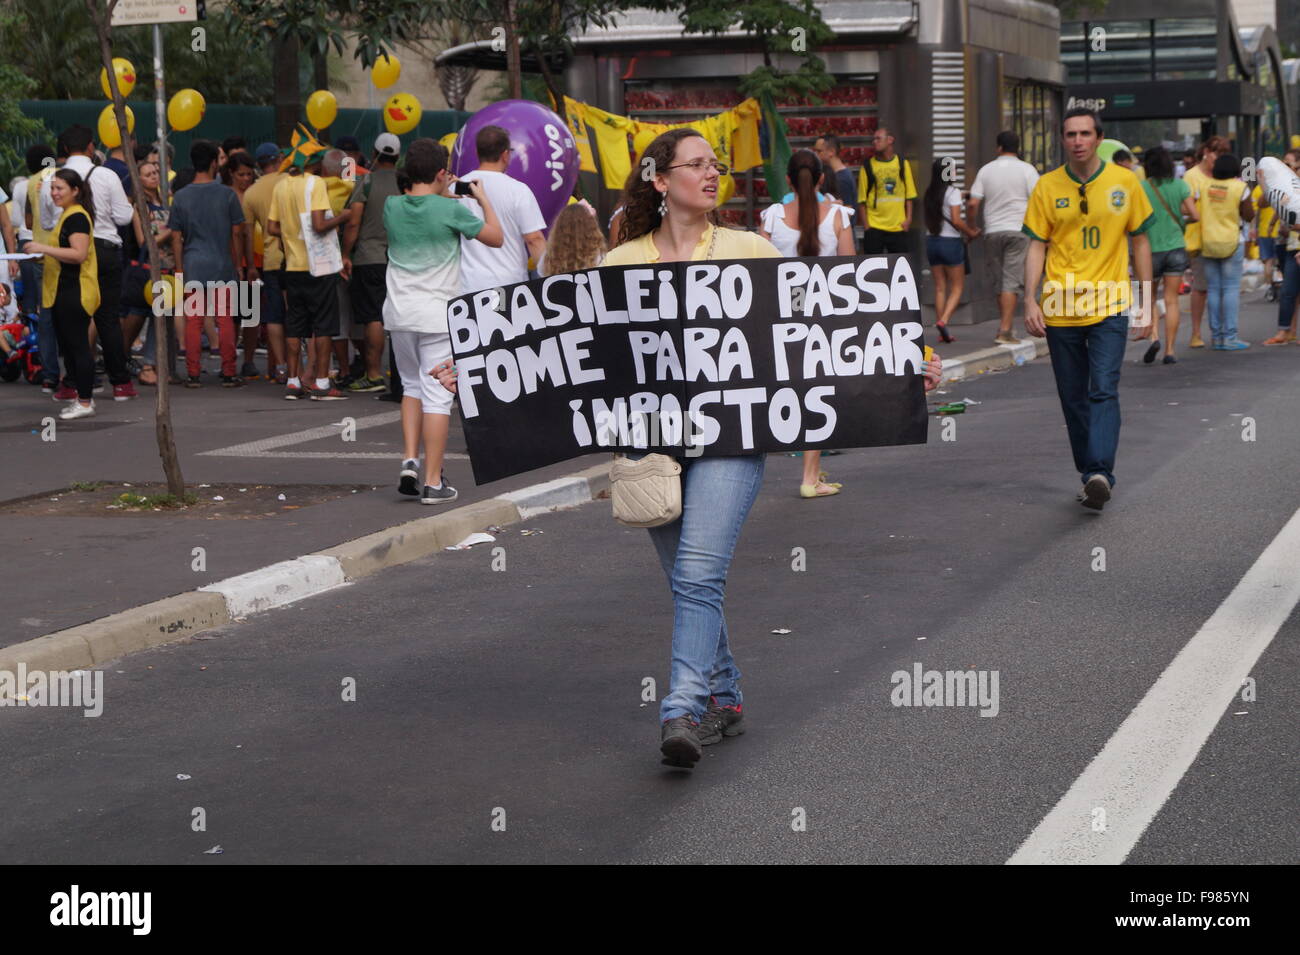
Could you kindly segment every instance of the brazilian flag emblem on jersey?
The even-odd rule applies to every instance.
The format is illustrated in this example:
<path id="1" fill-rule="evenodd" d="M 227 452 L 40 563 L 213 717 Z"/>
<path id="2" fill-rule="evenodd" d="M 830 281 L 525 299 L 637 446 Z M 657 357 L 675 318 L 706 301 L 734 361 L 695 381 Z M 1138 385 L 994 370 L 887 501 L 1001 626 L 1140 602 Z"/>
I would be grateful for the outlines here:
<path id="1" fill-rule="evenodd" d="M 1055 202 L 1057 208 L 1068 208 L 1070 199 L 1067 197 L 1063 197 L 1061 198 L 1057 198 Z"/>
<path id="2" fill-rule="evenodd" d="M 1122 188 L 1116 187 L 1110 194 L 1110 202 L 1113 209 L 1119 210 L 1124 207 L 1126 197 L 1126 193 Z"/>

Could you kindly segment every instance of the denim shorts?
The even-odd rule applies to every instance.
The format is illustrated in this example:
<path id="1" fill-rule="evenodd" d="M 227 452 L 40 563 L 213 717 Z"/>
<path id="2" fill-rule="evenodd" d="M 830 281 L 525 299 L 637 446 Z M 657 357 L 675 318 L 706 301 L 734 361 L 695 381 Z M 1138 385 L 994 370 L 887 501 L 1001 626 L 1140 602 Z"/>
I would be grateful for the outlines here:
<path id="1" fill-rule="evenodd" d="M 1153 278 L 1165 275 L 1181 275 L 1189 266 L 1189 259 L 1184 247 L 1160 252 L 1152 252 L 1151 257 Z"/>
<path id="2" fill-rule="evenodd" d="M 931 235 L 926 237 L 926 253 L 930 266 L 962 266 L 965 261 L 965 245 L 960 237 L 944 237 Z"/>
<path id="3" fill-rule="evenodd" d="M 1260 260 L 1276 259 L 1276 239 L 1271 237 L 1259 237 L 1257 240 Z"/>

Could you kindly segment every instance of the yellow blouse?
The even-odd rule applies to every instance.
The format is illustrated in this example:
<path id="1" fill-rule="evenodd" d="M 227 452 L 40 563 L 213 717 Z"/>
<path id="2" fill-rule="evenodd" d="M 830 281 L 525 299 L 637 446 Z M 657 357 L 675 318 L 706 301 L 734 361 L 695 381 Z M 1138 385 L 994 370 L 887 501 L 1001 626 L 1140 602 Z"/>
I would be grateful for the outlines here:
<path id="1" fill-rule="evenodd" d="M 691 256 L 692 261 L 705 259 L 716 227 L 717 238 L 712 257 L 720 260 L 771 257 L 781 257 L 781 254 L 771 242 L 754 233 L 708 225 L 704 231 Z M 652 232 L 622 244 L 608 252 L 601 264 L 605 266 L 618 265 L 635 265 L 659 262 L 661 257 Z"/>

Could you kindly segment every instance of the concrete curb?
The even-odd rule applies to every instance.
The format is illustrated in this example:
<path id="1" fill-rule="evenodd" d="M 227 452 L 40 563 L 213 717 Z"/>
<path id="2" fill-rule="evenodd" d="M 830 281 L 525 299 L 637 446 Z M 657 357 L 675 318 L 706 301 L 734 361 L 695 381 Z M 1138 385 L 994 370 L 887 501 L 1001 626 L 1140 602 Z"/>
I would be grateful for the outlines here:
<path id="1" fill-rule="evenodd" d="M 545 512 L 587 503 L 603 496 L 609 487 L 608 464 L 600 464 L 571 475 L 441 513 L 400 524 L 319 552 L 282 562 L 8 647 L 0 648 L 0 671 L 15 672 L 21 662 L 29 671 L 81 669 L 184 638 L 195 633 L 315 595 L 394 566 L 410 562 L 456 544 L 469 534 L 493 526 L 504 527 Z"/>
<path id="2" fill-rule="evenodd" d="M 959 358 L 944 358 L 941 385 L 996 370 L 1013 367 L 1049 354 L 1046 338 L 1029 338 L 1020 341 L 1017 345 L 996 345 L 967 353 Z"/>

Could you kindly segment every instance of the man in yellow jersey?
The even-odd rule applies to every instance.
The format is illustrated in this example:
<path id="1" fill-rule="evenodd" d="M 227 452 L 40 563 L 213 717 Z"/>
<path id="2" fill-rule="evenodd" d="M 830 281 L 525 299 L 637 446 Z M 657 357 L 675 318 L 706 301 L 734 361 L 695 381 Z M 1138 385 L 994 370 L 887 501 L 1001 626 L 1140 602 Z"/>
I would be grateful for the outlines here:
<path id="1" fill-rule="evenodd" d="M 887 127 L 881 126 L 876 129 L 873 139 L 874 153 L 859 171 L 857 202 L 864 227 L 864 252 L 868 254 L 891 253 L 904 254 L 908 252 L 908 232 L 912 221 L 913 201 L 917 198 L 914 176 L 909 162 L 894 152 L 895 138 Z"/>
<path id="2" fill-rule="evenodd" d="M 1137 177 L 1127 170 L 1102 160 L 1095 154 L 1102 139 L 1102 125 L 1096 113 L 1082 108 L 1068 110 L 1062 124 L 1067 163 L 1040 178 L 1030 198 L 1022 231 L 1031 239 L 1025 263 L 1025 326 L 1031 336 L 1046 337 L 1076 467 L 1084 483 L 1078 499 L 1086 508 L 1100 511 L 1111 497 L 1120 424 L 1118 384 L 1124 353 L 1132 291 L 1128 275 L 1130 236 L 1143 313 L 1150 316 L 1152 265 L 1147 231 L 1154 222 L 1153 210 Z M 1038 296 L 1046 263 L 1046 283 Z"/>
<path id="3" fill-rule="evenodd" d="M 1203 348 L 1204 344 L 1200 331 L 1207 304 L 1208 290 L 1204 261 L 1200 254 L 1202 226 L 1200 220 L 1186 224 L 1185 245 L 1190 260 L 1192 275 L 1191 305 L 1192 327 L 1189 348 Z M 1230 147 L 1226 137 L 1212 136 L 1205 141 L 1197 152 L 1198 163 L 1187 170 L 1183 178 L 1191 192 L 1191 196 L 1198 208 L 1198 215 L 1203 216 L 1203 210 L 1200 204 L 1203 194 L 1213 180 L 1211 174 L 1215 162 L 1219 156 L 1228 152 Z"/>

